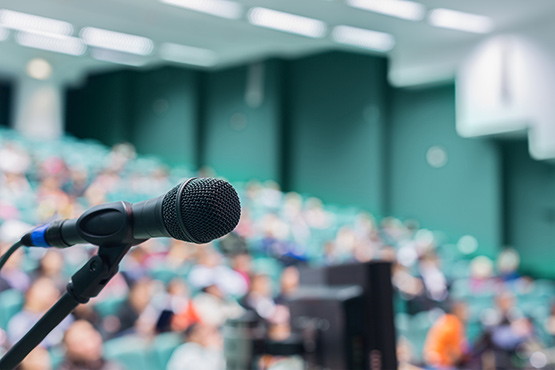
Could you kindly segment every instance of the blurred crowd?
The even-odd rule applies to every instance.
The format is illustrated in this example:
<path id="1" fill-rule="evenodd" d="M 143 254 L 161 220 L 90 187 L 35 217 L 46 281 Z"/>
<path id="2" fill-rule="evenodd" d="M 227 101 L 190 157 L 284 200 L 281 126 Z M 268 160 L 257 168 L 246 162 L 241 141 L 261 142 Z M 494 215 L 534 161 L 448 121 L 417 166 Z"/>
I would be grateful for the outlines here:
<path id="1" fill-rule="evenodd" d="M 246 312 L 253 313 L 272 339 L 280 340 L 289 337 L 289 312 L 284 301 L 299 285 L 299 266 L 335 264 L 380 259 L 392 261 L 399 360 L 401 368 L 542 368 L 554 361 L 548 349 L 555 341 L 555 309 L 548 310 L 555 289 L 551 281 L 535 280 L 518 275 L 519 257 L 514 250 L 506 249 L 497 256 L 481 256 L 477 242 L 470 236 L 462 238 L 457 245 L 446 244 L 442 235 L 420 228 L 417 222 L 386 218 L 379 222 L 370 214 L 357 209 L 325 205 L 318 199 L 291 192 L 283 193 L 275 182 L 254 182 L 235 184 L 242 202 L 242 217 L 234 233 L 208 244 L 198 245 L 165 238 L 152 239 L 133 248 L 123 260 L 119 271 L 97 298 L 78 308 L 53 331 L 22 363 L 21 369 L 221 369 L 225 367 L 222 330 L 226 320 L 240 317 Z M 0 250 L 3 254 L 21 235 L 36 225 L 62 218 L 74 218 L 92 206 L 116 200 L 135 202 L 162 194 L 189 176 L 214 176 L 208 168 L 195 173 L 183 167 L 169 167 L 154 158 L 138 156 L 130 144 L 121 144 L 109 149 L 99 144 L 66 137 L 54 142 L 32 142 L 9 130 L 0 131 Z M 84 245 L 65 249 L 24 248 L 15 253 L 0 272 L 0 353 L 4 351 L 19 339 L 63 293 L 71 275 L 96 251 L 96 247 Z M 263 369 L 293 368 L 285 357 L 263 357 L 258 364 Z"/>

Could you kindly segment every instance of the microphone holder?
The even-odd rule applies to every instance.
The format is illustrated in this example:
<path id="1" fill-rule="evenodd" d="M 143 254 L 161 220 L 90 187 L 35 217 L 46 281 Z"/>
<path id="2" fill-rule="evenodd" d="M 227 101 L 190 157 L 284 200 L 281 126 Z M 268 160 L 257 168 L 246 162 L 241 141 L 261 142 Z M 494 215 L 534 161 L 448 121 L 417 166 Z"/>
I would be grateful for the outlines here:
<path id="1" fill-rule="evenodd" d="M 0 360 L 0 369 L 12 369 L 18 366 L 29 353 L 65 318 L 81 303 L 87 303 L 92 297 L 96 297 L 109 281 L 118 271 L 120 262 L 132 246 L 136 244 L 136 241 L 129 241 L 121 244 L 108 246 L 100 246 L 97 254 L 90 258 L 84 266 L 73 275 L 67 286 L 67 291 L 62 296 L 42 317 Z"/>

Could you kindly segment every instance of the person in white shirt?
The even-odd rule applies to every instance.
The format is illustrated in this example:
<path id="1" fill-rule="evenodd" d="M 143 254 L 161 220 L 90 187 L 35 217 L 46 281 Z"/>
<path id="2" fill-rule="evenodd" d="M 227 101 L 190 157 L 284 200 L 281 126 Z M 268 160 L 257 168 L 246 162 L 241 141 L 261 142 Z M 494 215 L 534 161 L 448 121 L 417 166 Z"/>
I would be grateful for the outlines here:
<path id="1" fill-rule="evenodd" d="M 177 348 L 171 357 L 166 370 L 221 370 L 225 369 L 225 360 L 223 352 L 223 341 L 219 332 L 216 327 L 200 324 L 192 324 L 185 332 L 186 342 Z"/>
<path id="2" fill-rule="evenodd" d="M 206 324 L 218 327 L 224 324 L 227 319 L 240 317 L 244 313 L 244 309 L 233 299 L 225 296 L 217 284 L 213 284 L 208 283 L 208 286 L 204 287 L 201 292 L 194 298 L 193 303 L 199 315 L 202 322 Z"/>

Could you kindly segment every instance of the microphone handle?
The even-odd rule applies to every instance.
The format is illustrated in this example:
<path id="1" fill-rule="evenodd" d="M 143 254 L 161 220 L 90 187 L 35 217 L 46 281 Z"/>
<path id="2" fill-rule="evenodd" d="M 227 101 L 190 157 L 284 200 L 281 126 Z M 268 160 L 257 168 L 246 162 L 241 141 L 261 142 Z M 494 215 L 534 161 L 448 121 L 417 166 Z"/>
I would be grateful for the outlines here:
<path id="1" fill-rule="evenodd" d="M 133 237 L 136 239 L 141 240 L 157 237 L 171 237 L 165 226 L 162 215 L 162 211 L 163 201 L 166 194 L 165 194 L 158 197 L 132 204 L 131 207 L 133 217 L 132 222 Z"/>
<path id="2" fill-rule="evenodd" d="M 23 245 L 30 246 L 52 247 L 65 248 L 77 244 L 88 243 L 100 246 L 111 246 L 125 244 L 137 245 L 147 238 L 140 239 L 134 238 L 132 226 L 133 221 L 132 206 L 130 203 L 121 201 L 99 205 L 91 208 L 76 219 L 61 220 L 39 227 L 28 233 L 21 240 Z M 145 218 L 145 213 L 140 216 Z"/>

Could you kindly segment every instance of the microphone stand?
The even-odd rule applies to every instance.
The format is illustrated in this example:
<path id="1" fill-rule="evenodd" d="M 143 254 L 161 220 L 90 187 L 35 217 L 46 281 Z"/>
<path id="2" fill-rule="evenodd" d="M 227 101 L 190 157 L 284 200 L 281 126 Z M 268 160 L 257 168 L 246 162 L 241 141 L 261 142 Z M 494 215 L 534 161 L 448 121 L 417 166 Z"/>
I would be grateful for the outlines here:
<path id="1" fill-rule="evenodd" d="M 18 366 L 27 355 L 65 318 L 81 303 L 87 303 L 92 297 L 96 297 L 109 281 L 118 271 L 120 261 L 123 257 L 136 242 L 123 243 L 113 246 L 99 246 L 98 254 L 93 256 L 82 268 L 73 275 L 67 286 L 67 291 L 42 317 L 0 360 L 0 369 L 12 369 Z"/>

